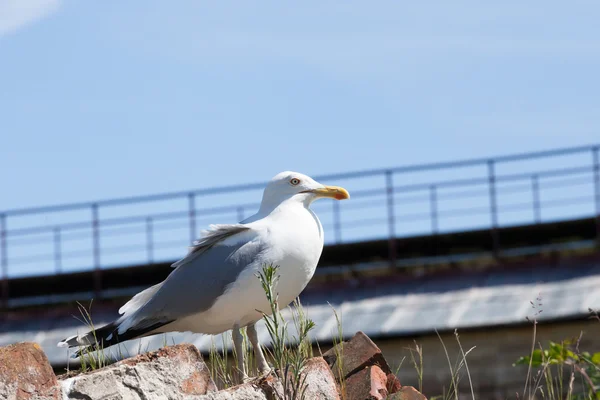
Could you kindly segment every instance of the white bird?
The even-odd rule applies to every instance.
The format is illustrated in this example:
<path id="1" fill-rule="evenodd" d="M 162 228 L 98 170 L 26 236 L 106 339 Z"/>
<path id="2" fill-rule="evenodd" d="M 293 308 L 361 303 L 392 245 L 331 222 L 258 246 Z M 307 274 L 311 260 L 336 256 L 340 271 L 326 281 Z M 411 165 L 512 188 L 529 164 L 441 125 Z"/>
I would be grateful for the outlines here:
<path id="1" fill-rule="evenodd" d="M 303 174 L 287 171 L 276 175 L 266 186 L 260 207 L 256 214 L 237 224 L 211 225 L 192 246 L 186 256 L 171 266 L 175 268 L 165 280 L 137 294 L 119 309 L 120 318 L 92 332 L 70 337 L 58 343 L 59 347 L 83 346 L 94 351 L 96 342 L 105 347 L 135 338 L 173 331 L 216 334 L 232 329 L 234 345 L 238 356 L 238 367 L 243 379 L 247 378 L 244 364 L 240 328 L 247 327 L 247 334 L 254 350 L 260 372 L 265 373 L 270 370 L 258 341 L 255 324 L 262 316 L 258 310 L 270 315 L 270 306 L 256 274 L 260 272 L 265 264 L 279 265 L 278 290 L 280 307 L 286 307 L 301 293 L 313 276 L 324 245 L 323 228 L 317 216 L 310 208 L 311 202 L 320 198 L 349 199 L 348 191 L 340 187 L 323 185 Z"/>

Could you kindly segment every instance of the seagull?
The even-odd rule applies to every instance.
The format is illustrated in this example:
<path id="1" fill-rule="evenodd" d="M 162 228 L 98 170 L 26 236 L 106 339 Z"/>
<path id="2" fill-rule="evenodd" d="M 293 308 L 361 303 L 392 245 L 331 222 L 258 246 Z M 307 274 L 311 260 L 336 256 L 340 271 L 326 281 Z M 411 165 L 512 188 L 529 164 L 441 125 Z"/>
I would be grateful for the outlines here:
<path id="1" fill-rule="evenodd" d="M 286 171 L 275 175 L 265 188 L 258 213 L 236 224 L 216 224 L 201 232 L 200 239 L 193 243 L 186 256 L 172 265 L 174 269 L 165 280 L 138 293 L 119 309 L 120 317 L 107 325 L 81 335 L 71 336 L 58 343 L 59 347 L 84 347 L 77 352 L 97 350 L 97 346 L 109 347 L 127 340 L 168 332 L 189 332 L 205 334 L 219 334 L 232 329 L 233 341 L 238 358 L 238 369 L 243 381 L 248 379 L 244 364 L 241 328 L 245 327 L 261 374 L 267 374 L 270 369 L 259 343 L 255 323 L 263 317 L 262 312 L 269 316 L 271 309 L 257 275 L 265 265 L 279 265 L 278 289 L 280 306 L 286 307 L 302 292 L 314 274 L 324 246 L 324 234 L 322 224 L 310 206 L 316 199 L 329 198 L 340 200 L 349 199 L 349 193 L 344 188 L 324 185 L 301 173 Z"/>

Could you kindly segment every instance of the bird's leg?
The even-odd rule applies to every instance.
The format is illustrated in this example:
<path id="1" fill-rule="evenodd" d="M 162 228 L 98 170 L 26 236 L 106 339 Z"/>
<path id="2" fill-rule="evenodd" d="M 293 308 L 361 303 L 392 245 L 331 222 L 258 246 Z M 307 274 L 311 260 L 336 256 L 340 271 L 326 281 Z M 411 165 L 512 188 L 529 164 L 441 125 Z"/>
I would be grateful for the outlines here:
<path id="1" fill-rule="evenodd" d="M 241 383 L 245 382 L 248 378 L 247 373 L 245 369 L 245 365 L 243 343 L 243 337 L 240 331 L 240 328 L 238 324 L 235 324 L 232 331 L 233 341 L 237 357 L 237 362 L 239 381 Z"/>
<path id="2" fill-rule="evenodd" d="M 261 375 L 265 375 L 270 372 L 270 368 L 266 360 L 258 339 L 255 323 L 253 323 L 247 326 L 247 334 L 250 342 L 254 350 L 255 356 L 259 370 Z"/>

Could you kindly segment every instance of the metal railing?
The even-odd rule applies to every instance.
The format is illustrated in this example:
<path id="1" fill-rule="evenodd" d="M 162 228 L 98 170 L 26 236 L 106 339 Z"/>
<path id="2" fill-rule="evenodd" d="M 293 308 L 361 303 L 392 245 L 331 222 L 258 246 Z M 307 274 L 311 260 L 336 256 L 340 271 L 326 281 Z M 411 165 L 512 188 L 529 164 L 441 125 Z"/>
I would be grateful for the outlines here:
<path id="1" fill-rule="evenodd" d="M 390 243 L 390 263 L 394 264 L 397 257 L 394 241 L 400 236 L 466 230 L 474 227 L 490 229 L 494 252 L 499 250 L 498 228 L 505 225 L 539 223 L 546 221 L 596 216 L 597 235 L 600 239 L 600 145 L 588 146 L 480 159 L 465 160 L 345 173 L 316 177 L 320 182 L 343 185 L 348 188 L 352 197 L 349 202 L 319 202 L 314 205 L 327 232 L 333 231 L 333 239 L 327 242 L 340 243 L 387 237 Z M 112 266 L 149 264 L 174 259 L 184 254 L 186 246 L 198 237 L 200 224 L 237 222 L 258 208 L 264 183 L 248 184 L 54 206 L 9 210 L 0 213 L 0 259 L 3 300 L 9 299 L 9 279 L 17 276 L 58 274 L 70 271 L 91 269 L 95 270 L 95 288 L 101 289 L 101 269 Z M 110 263 L 110 256 L 118 256 L 118 261 Z M 249 201 L 239 202 L 240 196 L 246 196 Z"/>

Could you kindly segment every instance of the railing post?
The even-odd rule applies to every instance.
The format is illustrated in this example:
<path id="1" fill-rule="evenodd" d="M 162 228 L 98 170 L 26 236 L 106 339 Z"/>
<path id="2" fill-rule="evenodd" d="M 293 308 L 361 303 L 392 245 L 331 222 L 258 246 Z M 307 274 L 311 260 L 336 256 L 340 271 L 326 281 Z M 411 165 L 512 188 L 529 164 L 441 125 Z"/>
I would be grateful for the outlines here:
<path id="1" fill-rule="evenodd" d="M 100 242 L 99 219 L 98 204 L 94 203 L 91 207 L 92 211 L 92 224 L 93 246 L 94 277 L 94 289 L 96 298 L 100 298 L 102 285 L 101 279 L 100 256 Z"/>
<path id="2" fill-rule="evenodd" d="M 148 264 L 152 264 L 154 260 L 153 253 L 153 221 L 152 217 L 147 217 L 146 220 L 146 244 Z"/>
<path id="3" fill-rule="evenodd" d="M 395 268 L 396 264 L 396 259 L 397 255 L 396 250 L 396 239 L 395 224 L 394 201 L 393 173 L 390 169 L 385 172 L 386 184 L 387 201 L 388 221 L 388 228 L 389 232 L 388 247 L 390 266 L 391 268 Z"/>
<path id="4" fill-rule="evenodd" d="M 532 188 L 533 204 L 534 220 L 536 224 L 541 223 L 541 208 L 539 188 L 539 178 L 537 174 L 532 175 Z"/>
<path id="5" fill-rule="evenodd" d="M 436 185 L 430 185 L 430 202 L 431 224 L 432 234 L 435 235 L 439 232 L 438 220 L 437 197 L 437 192 Z"/>
<path id="6" fill-rule="evenodd" d="M 237 208 L 237 217 L 239 223 L 245 219 L 244 211 L 244 207 L 241 207 L 241 206 Z"/>
<path id="7" fill-rule="evenodd" d="M 333 217 L 334 231 L 335 243 L 337 244 L 341 243 L 342 238 L 341 233 L 341 228 L 340 209 L 340 205 L 338 201 L 334 201 L 333 203 L 332 201 L 333 207 Z"/>
<path id="8" fill-rule="evenodd" d="M 0 261 L 2 276 L 1 295 L 2 307 L 8 307 L 9 292 L 8 277 L 8 263 L 7 240 L 6 214 L 0 214 Z"/>
<path id="9" fill-rule="evenodd" d="M 489 195 L 490 203 L 491 225 L 492 247 L 493 253 L 495 257 L 499 257 L 499 244 L 498 221 L 498 212 L 497 205 L 496 188 L 495 165 L 495 160 L 488 160 L 487 164 L 488 168 Z"/>
<path id="10" fill-rule="evenodd" d="M 600 153 L 600 146 L 595 146 L 592 151 L 593 153 L 594 183 L 595 192 L 596 226 L 596 239 L 599 246 L 600 246 Z"/>
<path id="11" fill-rule="evenodd" d="M 60 227 L 55 227 L 53 230 L 54 244 L 54 248 L 55 268 L 56 274 L 60 274 L 62 271 L 62 262 L 61 239 L 61 231 Z"/>
<path id="12" fill-rule="evenodd" d="M 195 195 L 192 191 L 188 195 L 189 220 L 190 234 L 190 243 L 192 243 L 197 239 L 196 228 L 196 221 L 195 217 L 196 213 L 195 204 Z"/>

